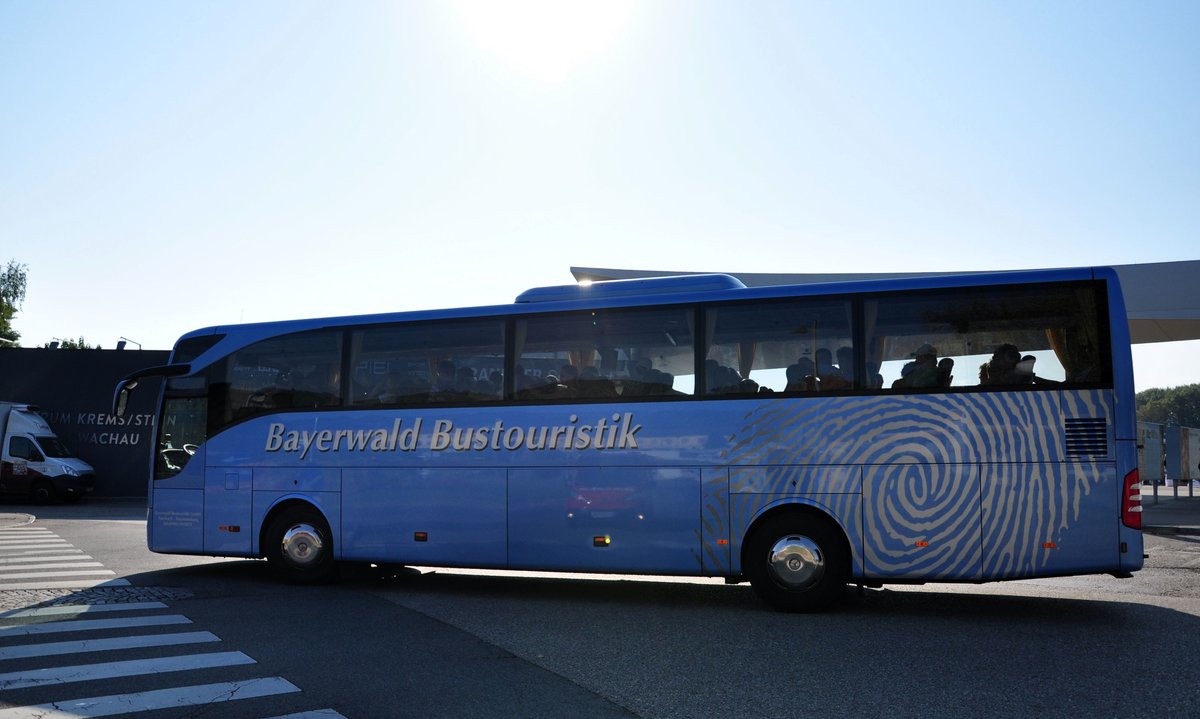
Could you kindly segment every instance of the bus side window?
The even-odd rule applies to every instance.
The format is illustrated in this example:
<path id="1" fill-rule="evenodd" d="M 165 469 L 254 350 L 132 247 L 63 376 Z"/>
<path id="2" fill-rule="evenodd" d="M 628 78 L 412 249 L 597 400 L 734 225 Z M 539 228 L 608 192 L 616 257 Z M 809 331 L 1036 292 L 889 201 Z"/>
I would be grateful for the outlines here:
<path id="1" fill-rule="evenodd" d="M 1109 361 L 1096 349 L 1106 345 L 1106 321 L 1101 312 L 1102 303 L 1095 283 L 988 287 L 985 291 L 969 288 L 938 290 L 865 300 L 868 367 L 878 366 L 883 388 L 890 391 L 937 391 L 953 387 L 978 387 L 997 391 L 1108 381 Z"/>
<path id="2" fill-rule="evenodd" d="M 712 306 L 706 311 L 705 392 L 712 395 L 753 395 L 757 394 L 829 392 L 854 389 L 862 386 L 861 373 L 855 364 L 852 340 L 851 302 L 839 299 L 752 302 Z"/>
<path id="3" fill-rule="evenodd" d="M 214 419 L 213 432 L 228 423 L 277 410 L 333 407 L 341 403 L 340 376 L 342 332 L 325 330 L 277 337 L 248 346 L 232 354 L 217 370 L 210 389 L 215 407 L 221 408 L 221 420 Z"/>
<path id="4" fill-rule="evenodd" d="M 667 398 L 690 395 L 695 393 L 694 310 L 682 308 L 646 308 L 601 310 L 524 318 L 517 320 L 516 376 L 515 389 L 517 399 L 541 401 L 611 398 Z"/>
<path id="5" fill-rule="evenodd" d="M 452 403 L 470 404 L 499 401 L 502 395 L 505 336 L 505 322 L 501 319 L 488 318 L 480 320 L 448 320 L 439 322 L 373 326 L 355 330 L 351 334 L 350 366 L 352 375 L 351 404 L 397 406 Z"/>

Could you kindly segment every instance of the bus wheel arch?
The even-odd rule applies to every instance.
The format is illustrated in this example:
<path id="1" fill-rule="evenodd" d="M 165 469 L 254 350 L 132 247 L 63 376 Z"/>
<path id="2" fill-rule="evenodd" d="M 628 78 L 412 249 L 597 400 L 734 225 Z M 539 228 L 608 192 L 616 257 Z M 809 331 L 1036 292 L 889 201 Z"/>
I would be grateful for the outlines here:
<path id="1" fill-rule="evenodd" d="M 746 533 L 741 552 L 742 572 L 760 598 L 775 609 L 791 612 L 814 612 L 824 610 L 841 598 L 851 577 L 852 556 L 849 541 L 842 527 L 826 512 L 808 505 L 788 504 L 771 509 L 755 520 Z"/>
<path id="2" fill-rule="evenodd" d="M 330 524 L 319 508 L 305 500 L 291 499 L 283 502 L 272 508 L 264 520 L 260 537 L 260 551 L 270 564 L 274 572 L 284 581 L 295 584 L 316 584 L 331 581 L 335 575 L 334 544 Z"/>

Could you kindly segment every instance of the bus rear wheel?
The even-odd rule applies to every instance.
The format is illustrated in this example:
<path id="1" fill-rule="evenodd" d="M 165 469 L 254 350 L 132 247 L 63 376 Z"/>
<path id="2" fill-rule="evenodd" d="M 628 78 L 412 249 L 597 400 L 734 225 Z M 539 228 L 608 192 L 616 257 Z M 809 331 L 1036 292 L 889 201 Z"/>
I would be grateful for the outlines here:
<path id="1" fill-rule="evenodd" d="M 792 612 L 816 612 L 826 609 L 843 595 L 849 577 L 850 557 L 842 533 L 830 520 L 809 513 L 791 512 L 769 518 L 748 537 L 743 556 L 743 570 L 755 591 L 764 602 L 778 610 Z"/>
<path id="2" fill-rule="evenodd" d="M 315 584 L 327 582 L 333 578 L 335 568 L 332 535 L 327 523 L 319 512 L 310 507 L 290 507 L 282 511 L 271 520 L 264 534 L 264 553 L 276 574 L 284 581 L 295 584 Z"/>

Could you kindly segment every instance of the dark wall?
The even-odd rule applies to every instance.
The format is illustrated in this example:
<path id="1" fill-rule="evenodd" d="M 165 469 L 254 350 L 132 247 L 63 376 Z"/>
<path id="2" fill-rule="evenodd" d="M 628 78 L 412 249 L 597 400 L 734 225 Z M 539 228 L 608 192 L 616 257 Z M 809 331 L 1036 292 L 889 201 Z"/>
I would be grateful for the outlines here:
<path id="1" fill-rule="evenodd" d="M 120 379 L 139 369 L 167 363 L 168 351 L 115 350 L 13 349 L 0 349 L 0 400 L 33 404 L 39 406 L 53 429 L 79 456 L 93 466 L 97 472 L 95 495 L 117 497 L 146 496 L 151 454 L 154 442 L 155 404 L 159 390 L 159 380 L 142 381 L 134 393 L 125 416 L 119 419 L 110 413 L 113 390 Z"/>

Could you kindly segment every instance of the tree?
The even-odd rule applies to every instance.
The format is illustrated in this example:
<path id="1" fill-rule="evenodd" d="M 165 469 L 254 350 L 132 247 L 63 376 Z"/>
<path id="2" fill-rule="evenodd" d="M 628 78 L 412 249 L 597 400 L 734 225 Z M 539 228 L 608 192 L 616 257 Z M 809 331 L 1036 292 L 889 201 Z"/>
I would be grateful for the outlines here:
<path id="1" fill-rule="evenodd" d="M 11 321 L 16 312 L 20 307 L 25 297 L 27 273 L 27 266 L 18 263 L 14 260 L 10 260 L 0 276 L 0 341 L 0 347 L 16 346 L 20 333 L 11 328 Z"/>
<path id="2" fill-rule="evenodd" d="M 1142 421 L 1190 427 L 1200 427 L 1200 384 L 1193 384 L 1172 388 L 1153 388 L 1136 394 L 1137 420 Z"/>
<path id="3" fill-rule="evenodd" d="M 60 349 L 101 349 L 100 345 L 90 346 L 82 336 L 75 340 L 68 339 L 60 341 L 57 348 Z M 46 343 L 42 348 L 50 348 L 50 343 Z"/>

